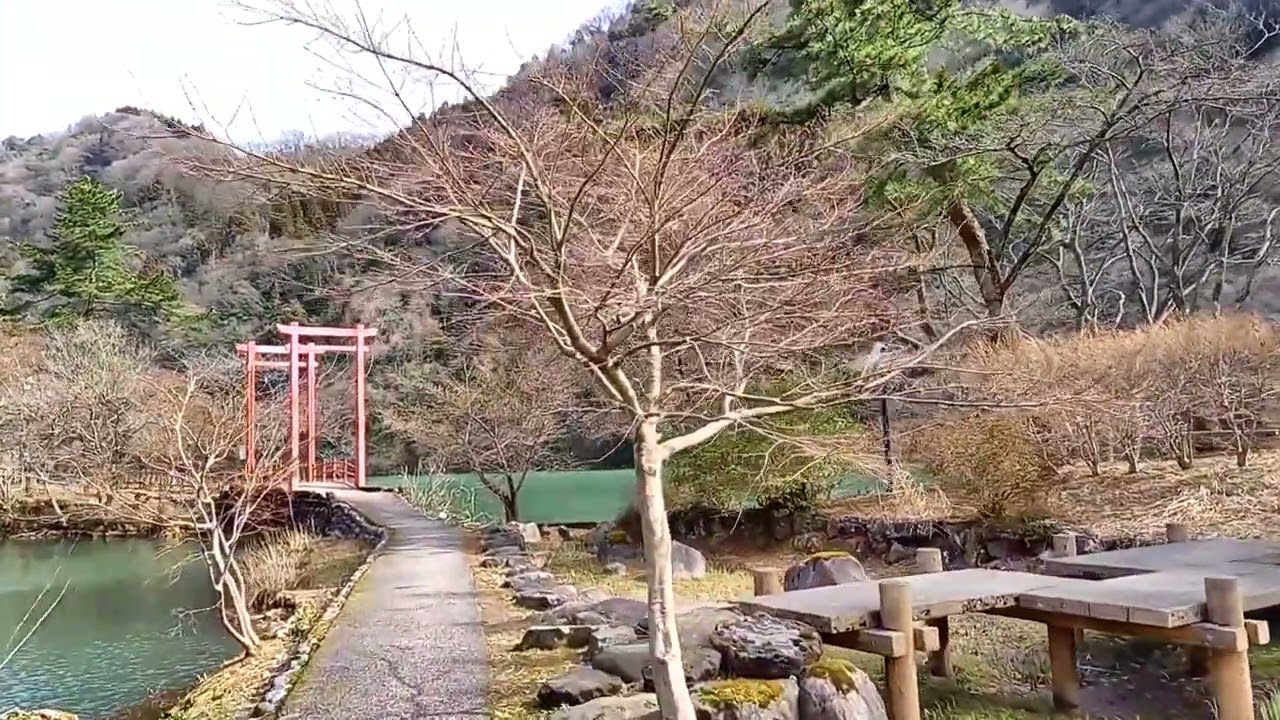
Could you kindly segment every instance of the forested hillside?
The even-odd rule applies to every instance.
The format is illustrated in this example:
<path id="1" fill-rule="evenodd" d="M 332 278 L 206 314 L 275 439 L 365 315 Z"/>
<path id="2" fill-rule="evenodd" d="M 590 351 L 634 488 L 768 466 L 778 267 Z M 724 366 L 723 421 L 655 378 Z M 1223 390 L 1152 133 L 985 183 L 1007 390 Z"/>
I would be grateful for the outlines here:
<path id="1" fill-rule="evenodd" d="M 1017 8 L 1027 14 L 1115 12 L 1125 24 L 1016 23 L 998 12 L 968 16 L 954 3 L 938 3 L 937 13 L 920 15 L 908 3 L 886 0 L 859 4 L 820 2 L 769 7 L 745 44 L 711 74 L 710 102 L 755 106 L 764 125 L 853 132 L 867 165 L 868 200 L 894 221 L 895 237 L 919 252 L 920 264 L 897 299 L 924 319 L 916 343 L 965 318 L 1012 315 L 1031 333 L 1148 323 L 1172 314 L 1239 308 L 1280 316 L 1280 274 L 1273 269 L 1280 74 L 1263 56 L 1272 25 L 1216 13 L 1190 23 L 1177 20 L 1174 3 L 1057 3 Z M 413 236 L 380 230 L 374 210 L 349 198 L 309 197 L 201 171 L 228 151 L 199 139 L 200 129 L 146 109 L 123 108 L 77 122 L 69 131 L 0 142 L 0 263 L 9 275 L 25 267 L 17 247 L 47 244 L 61 191 L 82 175 L 120 192 L 136 266 L 171 274 L 195 322 L 135 322 L 136 329 L 175 355 L 271 336 L 276 322 L 376 324 L 383 332 L 371 382 L 382 408 L 417 398 L 437 365 L 456 366 L 484 343 L 451 323 L 454 301 L 397 274 L 376 252 L 335 252 L 334 235 L 371 247 L 431 254 L 453 245 L 448 227 Z M 599 99 L 607 106 L 620 81 L 648 73 L 674 28 L 709 3 L 642 0 L 619 17 L 602 17 L 521 70 L 494 99 L 511 107 L 542 97 L 531 79 L 553 67 L 581 65 L 597 73 Z M 386 463 L 413 462 L 403 416 L 381 418 L 379 440 Z M 289 141 L 274 150 L 292 157 L 393 152 L 394 139 L 377 148 Z M 472 122 L 476 107 L 444 107 L 430 123 Z"/>

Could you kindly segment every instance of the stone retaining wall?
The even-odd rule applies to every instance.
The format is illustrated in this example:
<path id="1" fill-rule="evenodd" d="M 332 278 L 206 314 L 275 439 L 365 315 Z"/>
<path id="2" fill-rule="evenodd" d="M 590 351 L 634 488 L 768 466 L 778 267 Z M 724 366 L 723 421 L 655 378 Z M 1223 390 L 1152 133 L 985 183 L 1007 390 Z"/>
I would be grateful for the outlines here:
<path id="1" fill-rule="evenodd" d="M 1052 521 L 998 522 L 986 520 L 917 520 L 829 515 L 817 512 L 796 512 L 778 508 L 755 508 L 738 511 L 724 511 L 707 508 L 692 508 L 673 512 L 668 516 L 674 538 L 704 549 L 723 542 L 746 542 L 764 547 L 787 541 L 803 552 L 813 552 L 834 545 L 862 558 L 878 557 L 890 563 L 913 556 L 917 547 L 936 547 L 941 549 L 949 567 L 976 567 L 1004 561 L 1037 557 L 1050 548 L 1052 535 L 1068 532 L 1076 533 L 1079 554 L 1146 545 L 1161 542 L 1163 538 L 1140 536 L 1100 537 L 1085 528 L 1071 527 Z"/>

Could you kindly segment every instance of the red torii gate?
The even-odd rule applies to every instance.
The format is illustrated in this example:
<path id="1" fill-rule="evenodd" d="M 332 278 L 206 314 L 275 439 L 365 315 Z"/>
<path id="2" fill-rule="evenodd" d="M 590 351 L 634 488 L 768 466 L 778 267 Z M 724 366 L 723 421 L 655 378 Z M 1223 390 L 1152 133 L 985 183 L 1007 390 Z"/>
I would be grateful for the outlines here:
<path id="1" fill-rule="evenodd" d="M 295 322 L 276 326 L 287 339 L 286 345 L 259 345 L 251 342 L 236 345 L 245 362 L 246 469 L 252 471 L 256 464 L 256 385 L 259 369 L 287 369 L 290 383 L 288 423 L 291 470 L 290 489 L 295 490 L 306 484 L 340 484 L 363 488 L 367 479 L 367 421 L 365 372 L 370 341 L 378 331 L 360 324 L 352 328 L 302 326 Z M 317 462 L 317 425 L 318 417 L 317 380 L 321 355 L 334 352 L 354 354 L 355 393 L 354 403 L 355 435 L 355 458 Z M 306 420 L 307 449 L 305 463 L 302 457 L 302 417 Z M 316 338 L 332 340 L 351 339 L 351 344 L 315 343 Z M 302 376 L 305 369 L 305 409 L 301 408 L 303 397 Z"/>

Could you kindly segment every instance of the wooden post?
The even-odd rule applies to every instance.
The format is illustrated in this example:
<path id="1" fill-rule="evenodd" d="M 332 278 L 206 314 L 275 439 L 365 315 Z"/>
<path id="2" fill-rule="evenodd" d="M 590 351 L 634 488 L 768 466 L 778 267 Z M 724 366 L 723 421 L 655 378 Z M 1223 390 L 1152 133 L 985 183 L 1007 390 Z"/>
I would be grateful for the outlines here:
<path id="1" fill-rule="evenodd" d="M 1068 557 L 1077 555 L 1077 545 L 1075 533 L 1062 533 L 1053 535 L 1051 540 L 1052 546 L 1052 552 L 1055 557 Z"/>
<path id="2" fill-rule="evenodd" d="M 1068 532 L 1053 535 L 1051 539 L 1052 548 L 1052 552 L 1055 557 L 1072 557 L 1078 555 L 1078 545 L 1075 533 Z M 1076 628 L 1073 632 L 1074 639 L 1073 641 L 1076 646 L 1083 644 L 1083 630 Z M 1074 648 L 1072 654 L 1074 664 Z"/>
<path id="3" fill-rule="evenodd" d="M 1213 649 L 1210 654 L 1210 680 L 1219 720 L 1255 720 L 1249 662 L 1246 648 L 1242 650 Z M 1205 578 L 1206 610 L 1210 623 L 1231 627 L 1244 627 L 1244 615 L 1242 597 L 1235 577 Z"/>
<path id="4" fill-rule="evenodd" d="M 955 675 L 949 653 L 949 617 L 944 617 L 929 619 L 926 623 L 938 629 L 939 649 L 928 654 L 927 659 L 927 668 L 933 677 L 951 678 Z M 917 564 L 921 573 L 936 573 L 945 571 L 942 552 L 939 548 L 918 548 L 916 554 Z"/>
<path id="5" fill-rule="evenodd" d="M 1051 671 L 1051 681 L 1053 702 L 1056 710 L 1066 712 L 1072 712 L 1079 708 L 1080 685 L 1076 661 L 1077 629 L 1067 626 L 1048 625 L 1047 629 Z"/>
<path id="6" fill-rule="evenodd" d="M 1209 674 L 1210 656 L 1208 648 L 1197 646 L 1191 646 L 1186 648 L 1187 658 L 1187 676 L 1192 677 L 1204 677 Z M 1186 525 L 1179 523 L 1167 523 L 1165 529 L 1166 543 L 1188 542 L 1190 538 L 1189 530 Z"/>
<path id="7" fill-rule="evenodd" d="M 784 592 L 783 582 L 784 574 L 781 569 L 770 567 L 763 567 L 752 570 L 755 596 L 771 595 Z"/>
<path id="8" fill-rule="evenodd" d="M 901 657 L 885 657 L 886 696 L 890 720 L 921 720 L 921 713 L 914 647 L 914 619 L 909 584 L 900 580 L 886 580 L 879 583 L 879 594 L 881 623 L 884 628 L 901 632 L 905 637 L 906 651 Z"/>

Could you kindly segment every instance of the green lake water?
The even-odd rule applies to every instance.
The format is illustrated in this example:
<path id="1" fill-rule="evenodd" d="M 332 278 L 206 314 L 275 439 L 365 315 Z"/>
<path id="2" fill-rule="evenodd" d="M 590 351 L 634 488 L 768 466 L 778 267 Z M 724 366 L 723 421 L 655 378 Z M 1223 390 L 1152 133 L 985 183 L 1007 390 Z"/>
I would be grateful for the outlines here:
<path id="1" fill-rule="evenodd" d="M 0 541 L 0 661 L 18 638 L 9 639 L 44 588 L 48 587 L 37 617 L 66 584 L 66 592 L 34 634 L 0 672 L 0 714 L 10 707 L 51 707 L 74 712 L 87 720 L 101 718 L 146 699 L 152 692 L 183 687 L 236 654 L 236 646 L 211 613 L 200 612 L 188 617 L 178 611 L 208 608 L 215 598 L 203 566 L 198 562 L 183 564 L 181 550 L 159 554 L 160 545 L 152 540 L 124 540 L 34 541 Z"/>

